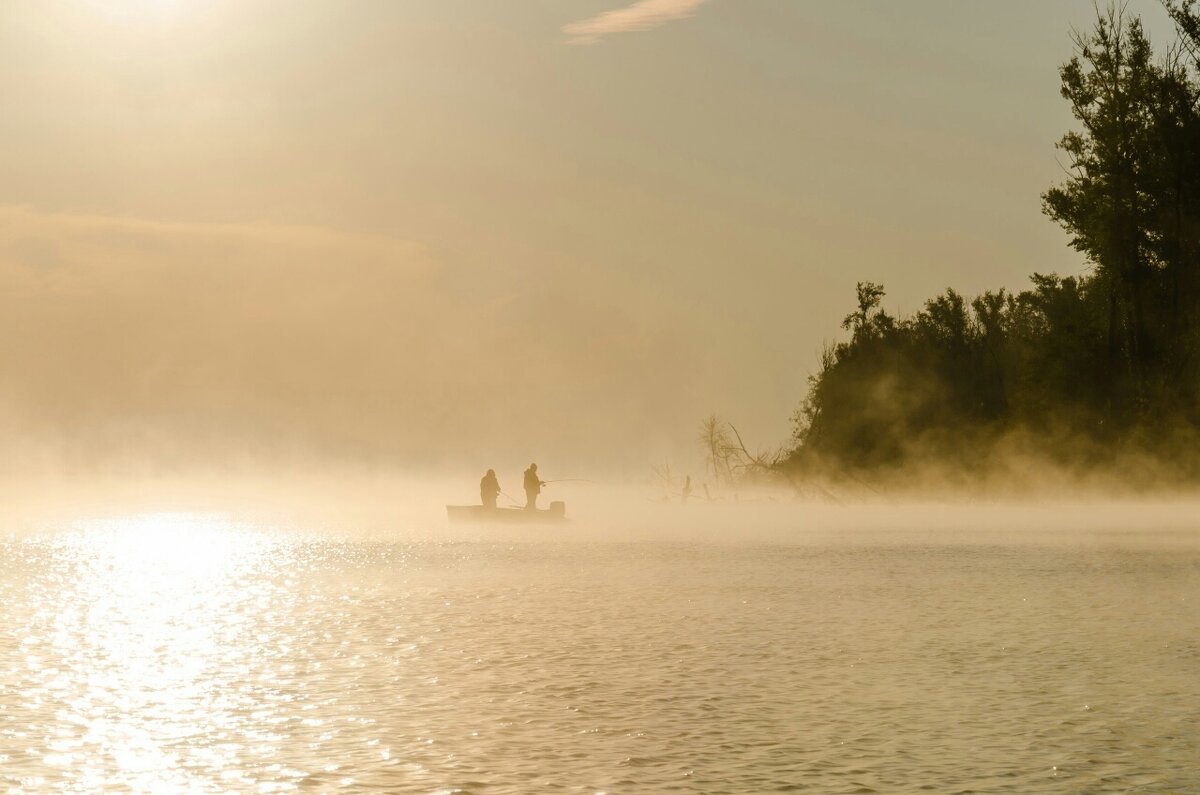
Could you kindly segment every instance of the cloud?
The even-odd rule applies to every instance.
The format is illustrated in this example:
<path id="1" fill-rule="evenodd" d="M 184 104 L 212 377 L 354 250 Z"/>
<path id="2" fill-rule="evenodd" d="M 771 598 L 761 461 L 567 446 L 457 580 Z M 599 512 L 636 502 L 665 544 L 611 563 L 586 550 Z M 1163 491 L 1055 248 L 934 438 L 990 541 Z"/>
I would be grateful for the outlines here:
<path id="1" fill-rule="evenodd" d="M 227 262 L 249 255 L 257 263 L 269 261 L 294 265 L 301 263 L 350 261 L 402 268 L 412 272 L 428 270 L 434 267 L 427 253 L 416 243 L 381 235 L 350 233 L 325 227 L 256 222 L 234 223 L 199 223 L 89 214 L 43 213 L 24 206 L 0 205 L 0 263 L 23 263 L 37 268 L 85 263 L 124 263 L 142 257 L 160 264 L 178 264 L 179 257 Z"/>
<path id="2" fill-rule="evenodd" d="M 606 12 L 588 19 L 566 25 L 563 29 L 570 44 L 596 44 L 605 36 L 616 33 L 650 30 L 671 21 L 689 17 L 707 0 L 641 0 L 627 7 Z"/>
<path id="3" fill-rule="evenodd" d="M 46 211 L 0 204 L 0 439 L 0 472 L 26 468 L 35 457 L 82 467 L 114 461 L 166 466 L 249 458 L 294 461 L 310 455 L 333 459 L 388 460 L 417 466 L 530 459 L 619 462 L 646 452 L 662 428 L 678 416 L 701 416 L 699 407 L 679 404 L 699 392 L 691 381 L 703 368 L 680 329 L 693 324 L 650 295 L 639 297 L 612 273 L 565 271 L 559 276 L 501 290 L 479 289 L 477 269 L 448 266 L 418 242 L 323 227 L 266 223 L 200 223 Z"/>

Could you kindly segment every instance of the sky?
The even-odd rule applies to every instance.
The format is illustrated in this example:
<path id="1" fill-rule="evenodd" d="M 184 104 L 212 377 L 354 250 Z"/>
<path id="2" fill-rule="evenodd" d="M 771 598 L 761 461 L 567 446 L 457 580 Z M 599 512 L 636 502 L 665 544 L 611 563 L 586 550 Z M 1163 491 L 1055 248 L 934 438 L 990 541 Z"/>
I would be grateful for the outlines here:
<path id="1" fill-rule="evenodd" d="M 778 2 L 774 0 L 358 0 L 4 0 L 0 8 L 0 432 L 3 467 L 179 467 L 236 461 L 352 461 L 464 472 L 541 462 L 543 471 L 639 473 L 659 464 L 694 466 L 699 420 L 714 411 L 735 423 L 753 449 L 782 445 L 823 345 L 839 338 L 859 280 L 883 282 L 890 310 L 911 313 L 940 290 L 1022 289 L 1030 272 L 1079 273 L 1086 266 L 1040 209 L 1040 193 L 1065 175 L 1054 142 L 1072 126 L 1056 70 L 1072 53 L 1071 28 L 1088 29 L 1095 12 L 1088 0 Z M 1158 44 L 1171 39 L 1170 25 L 1154 0 L 1130 0 Z"/>

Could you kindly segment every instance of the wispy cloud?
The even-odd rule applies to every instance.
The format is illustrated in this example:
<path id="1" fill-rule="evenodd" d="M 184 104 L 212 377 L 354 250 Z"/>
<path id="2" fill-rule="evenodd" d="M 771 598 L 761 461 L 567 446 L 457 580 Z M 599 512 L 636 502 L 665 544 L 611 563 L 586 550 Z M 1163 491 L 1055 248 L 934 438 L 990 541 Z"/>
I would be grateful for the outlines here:
<path id="1" fill-rule="evenodd" d="M 442 267 L 435 253 L 417 241 L 328 227 L 260 222 L 212 223 L 48 211 L 0 203 L 0 455 L 0 474 L 26 471 L 30 460 L 119 461 L 124 466 L 199 463 L 279 456 L 292 463 L 305 454 L 408 462 L 425 470 L 438 460 L 457 467 L 457 455 L 500 462 L 517 450 L 534 449 L 549 459 L 622 462 L 632 455 L 649 458 L 659 431 L 681 416 L 700 416 L 703 406 L 679 402 L 678 395 L 703 395 L 695 374 L 707 371 L 681 331 L 698 323 L 653 292 L 633 292 L 601 270 L 558 268 L 530 289 L 519 284 L 497 291 L 480 290 L 468 263 Z M 596 427 L 623 429 L 597 442 Z M 538 395 L 538 412 L 528 411 L 529 395 Z M 512 388 L 514 371 L 522 373 L 520 390 Z"/>
<path id="2" fill-rule="evenodd" d="M 602 38 L 610 34 L 650 30 L 671 21 L 686 18 L 692 15 L 707 0 L 640 0 L 627 7 L 606 12 L 591 18 L 563 26 L 563 31 L 568 37 L 568 44 L 597 44 Z"/>

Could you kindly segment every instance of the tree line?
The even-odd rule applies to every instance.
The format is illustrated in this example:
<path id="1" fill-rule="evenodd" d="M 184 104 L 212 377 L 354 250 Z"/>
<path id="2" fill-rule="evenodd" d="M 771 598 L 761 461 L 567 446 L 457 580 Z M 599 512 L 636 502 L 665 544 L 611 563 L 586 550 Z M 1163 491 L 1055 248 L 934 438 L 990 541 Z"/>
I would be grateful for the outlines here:
<path id="1" fill-rule="evenodd" d="M 1000 288 L 969 299 L 951 289 L 929 300 L 917 314 L 901 318 L 882 309 L 883 285 L 859 282 L 856 306 L 843 323 L 850 339 L 828 346 L 795 419 L 794 443 L 776 464 L 784 470 L 864 471 L 903 466 L 923 458 L 965 467 L 982 466 L 1000 440 L 1023 439 L 1026 446 L 1065 463 L 1095 464 L 1134 448 L 1168 460 L 1182 472 L 1200 475 L 1200 0 L 1164 0 L 1180 35 L 1166 50 L 1155 51 L 1140 21 L 1118 7 L 1101 10 L 1091 31 L 1074 35 L 1075 55 L 1060 68 L 1061 93 L 1078 124 L 1058 142 L 1068 175 L 1041 196 L 1045 214 L 1064 229 L 1089 266 L 1083 275 L 1033 274 L 1029 288 L 1014 293 Z"/>

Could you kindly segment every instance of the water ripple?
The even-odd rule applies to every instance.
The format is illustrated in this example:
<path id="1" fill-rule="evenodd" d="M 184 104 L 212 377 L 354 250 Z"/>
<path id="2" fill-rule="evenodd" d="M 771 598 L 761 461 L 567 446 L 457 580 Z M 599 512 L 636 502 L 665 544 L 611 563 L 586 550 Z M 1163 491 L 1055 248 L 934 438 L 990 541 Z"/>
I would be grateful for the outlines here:
<path id="1" fill-rule="evenodd" d="M 718 547 L 661 544 L 396 542 L 287 532 L 168 514 L 0 541 L 0 785 L 9 790 L 220 792 L 359 789 L 428 792 L 876 792 L 1197 791 L 1200 750 L 1200 556 L 1194 551 L 984 546 Z"/>

